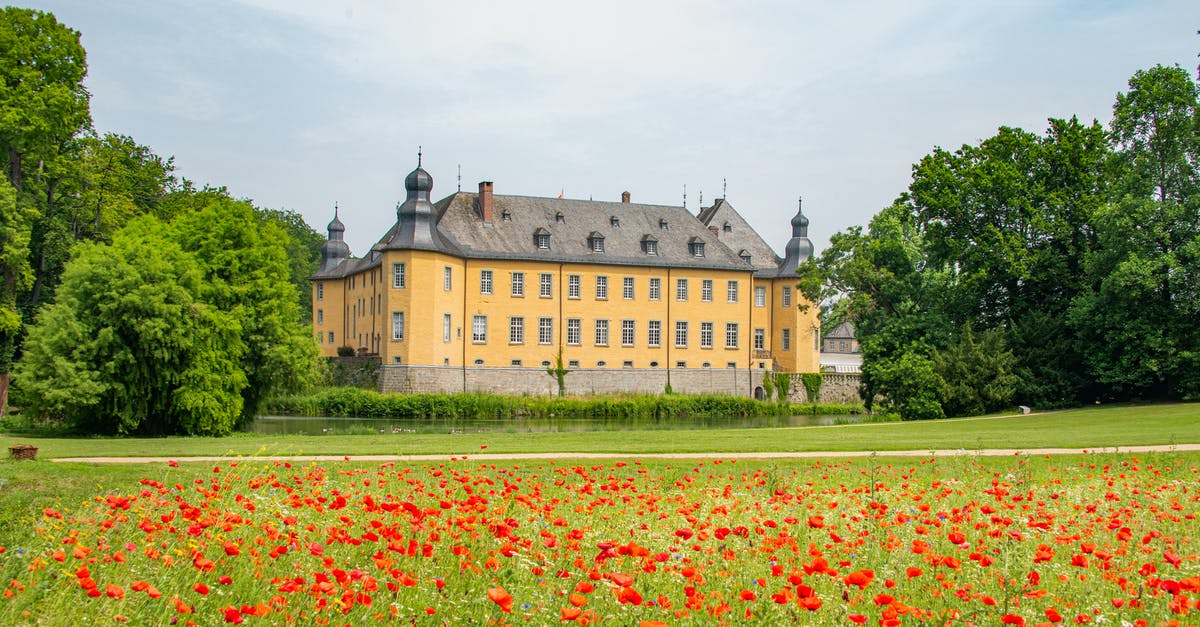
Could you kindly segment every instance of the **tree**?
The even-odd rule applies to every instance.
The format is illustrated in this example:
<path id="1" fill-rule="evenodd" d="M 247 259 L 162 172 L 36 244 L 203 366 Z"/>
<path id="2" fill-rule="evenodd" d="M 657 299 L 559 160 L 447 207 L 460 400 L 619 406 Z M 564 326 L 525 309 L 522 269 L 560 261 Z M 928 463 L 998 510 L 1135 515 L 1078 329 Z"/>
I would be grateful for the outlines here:
<path id="1" fill-rule="evenodd" d="M 0 150 L 6 162 L 5 172 L 12 186 L 20 193 L 24 187 L 26 159 L 38 166 L 58 151 L 66 141 L 90 127 L 89 96 L 82 83 L 87 72 L 86 57 L 78 32 L 57 22 L 53 15 L 30 9 L 6 7 L 0 10 L 0 81 L 5 86 L 0 92 Z"/>
<path id="2" fill-rule="evenodd" d="M 19 290 L 27 288 L 31 281 L 32 275 L 28 260 L 28 249 L 32 216 L 34 212 L 23 210 L 18 205 L 15 191 L 6 179 L 0 178 L 0 416 L 4 413 L 7 403 L 9 376 L 22 329 L 22 321 L 16 307 L 16 296 Z"/>
<path id="3" fill-rule="evenodd" d="M 290 237 L 277 223 L 260 219 L 251 204 L 221 196 L 215 196 L 200 210 L 179 215 L 171 225 L 174 236 L 184 251 L 196 257 L 203 279 L 202 300 L 233 316 L 239 324 L 245 352 L 239 364 L 249 384 L 243 389 L 241 424 L 246 424 L 253 419 L 262 400 L 272 395 L 300 390 L 316 381 L 318 350 L 309 326 L 302 326 L 296 288 L 288 279 L 290 275 L 287 253 Z"/>
<path id="4" fill-rule="evenodd" d="M 1115 175 L 1119 182 L 1116 199 L 1099 212 L 1095 223 L 1098 243 L 1085 259 L 1087 274 L 1093 278 L 1073 302 L 1069 319 L 1088 347 L 1086 362 L 1092 375 L 1104 385 L 1096 395 L 1108 398 L 1174 397 L 1200 395 L 1200 335 L 1194 322 L 1200 311 L 1200 187 L 1200 91 L 1182 69 L 1158 67 L 1136 73 L 1129 81 L 1129 92 L 1117 96 L 1111 130 L 1118 147 Z"/>
<path id="5" fill-rule="evenodd" d="M 303 322 L 310 323 L 312 318 L 311 286 L 308 279 L 318 270 L 325 238 L 307 224 L 301 215 L 293 211 L 287 210 L 257 209 L 258 213 L 263 220 L 273 222 L 282 228 L 290 236 L 286 249 L 290 273 L 290 280 L 296 288 Z"/>
<path id="6" fill-rule="evenodd" d="M 955 341 L 942 350 L 934 350 L 931 357 L 936 372 L 941 381 L 939 399 L 945 414 L 954 416 L 978 415 L 1001 410 L 1010 407 L 1020 379 L 1015 373 L 1016 358 L 1005 344 L 1003 332 L 995 328 L 977 335 L 968 323 L 962 329 Z"/>
<path id="7" fill-rule="evenodd" d="M 130 434 L 180 433 L 218 435 L 232 431 L 242 408 L 242 393 L 248 381 L 238 364 L 245 352 L 235 317 L 202 301 L 202 274 L 195 258 L 181 249 L 164 225 L 150 217 L 136 221 L 114 235 L 112 245 L 83 244 L 67 266 L 56 302 L 41 310 L 31 330 L 14 380 L 22 403 L 30 412 L 60 420 L 87 432 Z"/>

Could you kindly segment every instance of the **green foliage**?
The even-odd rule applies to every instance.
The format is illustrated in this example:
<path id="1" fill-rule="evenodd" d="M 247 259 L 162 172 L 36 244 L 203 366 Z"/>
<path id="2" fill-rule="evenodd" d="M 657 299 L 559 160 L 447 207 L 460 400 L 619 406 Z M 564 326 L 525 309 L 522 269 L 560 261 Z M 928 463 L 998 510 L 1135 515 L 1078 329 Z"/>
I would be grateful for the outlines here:
<path id="1" fill-rule="evenodd" d="M 301 215 L 290 210 L 255 209 L 261 220 L 275 223 L 290 236 L 285 246 L 289 269 L 289 280 L 296 289 L 303 321 L 309 324 L 312 320 L 311 286 L 307 278 L 316 273 L 320 262 L 321 249 L 326 239 L 306 223 Z"/>
<path id="2" fill-rule="evenodd" d="M 308 329 L 300 325 L 301 316 L 295 286 L 285 278 L 290 274 L 286 249 L 290 237 L 277 223 L 261 221 L 249 203 L 218 197 L 198 211 L 182 215 L 172 223 L 172 232 L 184 251 L 193 255 L 202 274 L 202 300 L 232 315 L 238 323 L 244 352 L 240 365 L 248 384 L 242 391 L 243 400 L 240 420 L 244 425 L 254 418 L 263 397 L 299 391 L 314 383 L 318 375 L 318 349 Z"/>
<path id="3" fill-rule="evenodd" d="M 874 362 L 869 367 L 878 393 L 885 397 L 884 412 L 897 412 L 903 420 L 921 420 L 941 418 L 945 416 L 938 397 L 942 382 L 935 369 L 933 362 L 919 346 L 911 346 L 896 358 Z M 868 364 L 864 363 L 864 375 L 868 369 Z"/>
<path id="4" fill-rule="evenodd" d="M 560 345 L 556 355 L 553 367 L 547 369 L 547 373 L 551 376 L 555 378 L 559 397 L 565 396 L 565 376 L 571 372 L 564 366 L 563 354 L 563 350 Z"/>
<path id="5" fill-rule="evenodd" d="M 790 397 L 791 377 L 790 373 L 779 372 L 774 374 L 775 382 L 775 388 L 777 392 L 780 404 L 787 405 L 790 401 Z"/>
<path id="6" fill-rule="evenodd" d="M 800 373 L 802 383 L 805 388 L 807 399 L 810 404 L 815 404 L 819 402 L 820 395 L 820 391 L 823 381 L 823 375 L 820 373 Z"/>
<path id="7" fill-rule="evenodd" d="M 962 330 L 957 339 L 944 350 L 934 350 L 931 357 L 936 371 L 941 380 L 939 397 L 944 413 L 950 416 L 963 416 L 978 415 L 998 411 L 1012 406 L 1013 397 L 1020 378 L 1015 374 L 1016 358 L 1006 346 L 1002 332 L 995 330 L 985 331 L 977 337 L 969 323 Z"/>
<path id="8" fill-rule="evenodd" d="M 577 398 L 569 397 L 516 397 L 485 394 L 385 394 L 358 388 L 344 387 L 324 390 L 308 396 L 283 396 L 271 400 L 270 411 L 283 414 L 377 418 L 509 418 L 519 416 L 543 418 L 606 418 L 619 419 L 638 418 L 661 419 L 713 416 L 761 416 L 786 415 L 791 412 L 781 406 L 744 397 L 712 395 L 632 395 Z"/>
<path id="9" fill-rule="evenodd" d="M 238 320 L 201 300 L 202 280 L 193 257 L 183 252 L 161 223 L 148 217 L 117 233 L 111 246 L 92 244 L 78 247 L 75 259 L 67 268 L 57 301 L 42 311 L 31 331 L 15 375 L 20 402 L 29 412 L 60 419 L 83 431 L 103 433 L 169 433 L 222 434 L 232 430 L 242 406 L 241 394 L 248 381 L 237 365 L 244 349 L 238 341 Z"/>

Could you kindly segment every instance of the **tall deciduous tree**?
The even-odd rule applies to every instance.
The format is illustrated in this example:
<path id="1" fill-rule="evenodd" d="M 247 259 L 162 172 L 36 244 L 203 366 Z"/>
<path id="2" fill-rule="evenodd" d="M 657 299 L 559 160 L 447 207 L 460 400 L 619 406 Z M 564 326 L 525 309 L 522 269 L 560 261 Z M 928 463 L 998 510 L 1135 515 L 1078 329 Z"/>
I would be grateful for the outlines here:
<path id="1" fill-rule="evenodd" d="M 311 383 L 315 376 L 318 350 L 309 328 L 302 325 L 296 288 L 289 280 L 288 248 L 291 238 L 276 222 L 262 220 L 249 203 L 218 195 L 200 210 L 179 215 L 172 224 L 176 241 L 197 259 L 204 280 L 202 293 L 204 301 L 234 316 L 239 323 L 245 352 L 240 364 L 249 384 L 243 389 L 241 423 L 252 420 L 262 400 L 272 394 L 296 390 Z"/>
<path id="2" fill-rule="evenodd" d="M 78 32 L 58 22 L 53 15 L 30 9 L 6 7 L 0 10 L 0 80 L 4 88 L 0 92 L 0 149 L 9 181 L 18 192 L 23 191 L 27 161 L 37 167 L 59 152 L 65 142 L 90 127 L 89 96 L 82 83 L 87 71 L 85 52 Z"/>
<path id="3" fill-rule="evenodd" d="M 152 433 L 226 434 L 235 427 L 247 381 L 238 365 L 245 352 L 236 317 L 202 301 L 203 275 L 194 257 L 184 252 L 159 221 L 145 217 L 115 234 L 111 245 L 87 244 L 77 248 L 75 258 L 68 264 L 56 302 L 43 309 L 32 327 L 16 372 L 17 393 L 28 411 L 64 421 L 84 431 L 121 434 Z"/>
<path id="4" fill-rule="evenodd" d="M 0 415 L 5 411 L 8 393 L 9 375 L 20 337 L 22 321 L 16 307 L 16 296 L 19 290 L 27 288 L 32 279 L 28 258 L 28 249 L 30 234 L 30 225 L 34 212 L 21 209 L 17 202 L 16 192 L 6 179 L 0 177 Z"/>

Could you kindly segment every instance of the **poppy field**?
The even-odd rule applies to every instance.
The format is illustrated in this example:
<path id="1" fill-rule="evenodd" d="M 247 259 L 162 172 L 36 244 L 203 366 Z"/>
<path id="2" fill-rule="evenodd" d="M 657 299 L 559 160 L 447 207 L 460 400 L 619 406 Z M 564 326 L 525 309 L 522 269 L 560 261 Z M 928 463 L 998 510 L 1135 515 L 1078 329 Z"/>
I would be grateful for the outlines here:
<path id="1" fill-rule="evenodd" d="M 17 532 L 0 539 L 0 624 L 311 625 L 711 625 L 743 623 L 817 625 L 1192 625 L 1200 623 L 1200 560 L 1196 545 L 1200 457 L 1183 454 L 1092 454 L 1060 456 L 877 458 L 806 460 L 539 461 L 529 464 L 472 457 L 426 464 L 298 463 L 244 459 L 216 464 L 160 464 L 139 469 L 141 479 L 42 509 Z"/>

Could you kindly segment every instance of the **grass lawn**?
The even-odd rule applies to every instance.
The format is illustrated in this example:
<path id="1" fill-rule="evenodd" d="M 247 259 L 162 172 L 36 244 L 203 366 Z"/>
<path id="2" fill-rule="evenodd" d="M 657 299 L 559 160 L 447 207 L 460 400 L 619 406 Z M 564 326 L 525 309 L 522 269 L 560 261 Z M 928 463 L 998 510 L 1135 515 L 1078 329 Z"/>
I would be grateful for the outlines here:
<path id="1" fill-rule="evenodd" d="M 426 454 L 479 455 L 484 445 L 487 453 L 557 452 L 566 453 L 602 452 L 623 454 L 666 453 L 808 451 L 865 451 L 1057 447 L 1066 448 L 1108 448 L 1141 445 L 1200 443 L 1200 403 L 1117 405 L 1025 416 L 973 418 L 918 422 L 811 427 L 713 430 L 506 433 L 339 435 L 313 436 L 241 434 L 223 438 L 179 437 L 157 438 L 71 438 L 0 435 L 0 450 L 25 442 L 39 447 L 38 459 L 90 456 L 299 455 Z"/>

